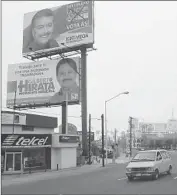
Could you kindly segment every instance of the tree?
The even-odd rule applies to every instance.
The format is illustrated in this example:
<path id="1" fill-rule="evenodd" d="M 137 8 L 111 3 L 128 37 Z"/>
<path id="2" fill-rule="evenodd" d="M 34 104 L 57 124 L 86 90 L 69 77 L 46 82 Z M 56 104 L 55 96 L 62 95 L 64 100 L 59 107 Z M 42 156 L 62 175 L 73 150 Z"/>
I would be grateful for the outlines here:
<path id="1" fill-rule="evenodd" d="M 155 144 L 154 146 L 154 140 L 150 140 L 150 148 L 154 148 Z"/>
<path id="2" fill-rule="evenodd" d="M 99 156 L 100 152 L 99 153 L 99 148 L 95 141 L 94 140 L 91 144 L 91 150 L 93 154 L 93 156 Z"/>
<path id="3" fill-rule="evenodd" d="M 142 135 L 142 138 L 141 147 L 147 147 L 148 143 L 148 140 L 146 135 Z"/>
<path id="4" fill-rule="evenodd" d="M 123 152 L 125 152 L 126 148 L 126 138 L 125 137 L 121 137 L 119 140 L 119 147 L 122 148 Z"/>

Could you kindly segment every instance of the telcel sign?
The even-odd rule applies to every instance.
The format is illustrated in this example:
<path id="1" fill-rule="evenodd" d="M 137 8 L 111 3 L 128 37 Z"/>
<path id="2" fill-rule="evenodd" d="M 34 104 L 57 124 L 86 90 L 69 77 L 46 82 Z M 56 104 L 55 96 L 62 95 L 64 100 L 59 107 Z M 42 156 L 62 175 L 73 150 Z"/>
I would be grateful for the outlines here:
<path id="1" fill-rule="evenodd" d="M 17 141 L 16 145 L 19 146 L 30 146 L 31 145 L 32 146 L 45 145 L 46 142 L 48 138 L 47 136 L 44 140 L 44 138 L 40 139 L 39 139 L 35 137 L 34 137 L 31 139 L 26 139 L 23 137 L 22 137 Z"/>
<path id="2" fill-rule="evenodd" d="M 44 147 L 51 146 L 51 136 L 50 134 L 46 134 L 40 135 L 42 134 L 36 134 L 35 136 L 27 134 L 23 135 L 19 135 L 15 134 L 11 135 L 7 134 L 3 134 L 1 137 L 2 148 L 4 147 L 8 148 L 6 147 Z"/>

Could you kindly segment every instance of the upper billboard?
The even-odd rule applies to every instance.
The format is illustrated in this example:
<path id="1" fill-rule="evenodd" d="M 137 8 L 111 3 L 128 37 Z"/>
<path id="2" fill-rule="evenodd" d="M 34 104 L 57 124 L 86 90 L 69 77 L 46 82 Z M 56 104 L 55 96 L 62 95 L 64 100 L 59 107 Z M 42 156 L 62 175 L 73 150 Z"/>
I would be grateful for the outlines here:
<path id="1" fill-rule="evenodd" d="M 38 54 L 41 55 L 45 54 L 48 55 L 66 52 L 69 51 L 74 50 L 78 47 L 85 45 L 89 47 L 93 46 L 94 41 L 93 8 L 93 1 L 81 1 L 83 2 L 78 2 L 49 9 L 45 9 L 34 12 L 27 13 L 24 15 L 23 38 L 23 48 L 22 50 L 23 56 L 31 55 L 34 56 Z"/>
<path id="2" fill-rule="evenodd" d="M 17 107 L 29 107 L 31 103 L 35 107 L 47 105 L 59 105 L 68 100 L 68 104 L 78 104 L 80 100 L 80 57 L 74 57 L 72 58 L 65 58 L 58 60 L 48 60 L 38 61 L 30 63 L 18 64 L 12 64 L 8 66 L 8 72 L 7 95 L 7 107 L 13 106 L 15 101 Z"/>

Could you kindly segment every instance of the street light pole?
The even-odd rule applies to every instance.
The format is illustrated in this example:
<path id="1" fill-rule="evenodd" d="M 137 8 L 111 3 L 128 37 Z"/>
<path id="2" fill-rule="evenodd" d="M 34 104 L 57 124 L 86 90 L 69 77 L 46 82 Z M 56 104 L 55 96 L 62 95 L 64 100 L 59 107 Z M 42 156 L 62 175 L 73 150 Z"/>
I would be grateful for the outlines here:
<path id="1" fill-rule="evenodd" d="M 123 94 L 129 94 L 129 92 L 127 91 L 120 93 L 117 95 L 105 101 L 105 133 L 106 141 L 105 139 L 106 143 L 105 142 L 106 150 L 106 165 L 107 163 L 107 147 L 108 143 L 106 142 L 108 142 L 107 138 L 108 140 L 107 134 L 107 130 L 108 132 L 107 127 L 107 102 L 108 102 L 114 99 Z"/>

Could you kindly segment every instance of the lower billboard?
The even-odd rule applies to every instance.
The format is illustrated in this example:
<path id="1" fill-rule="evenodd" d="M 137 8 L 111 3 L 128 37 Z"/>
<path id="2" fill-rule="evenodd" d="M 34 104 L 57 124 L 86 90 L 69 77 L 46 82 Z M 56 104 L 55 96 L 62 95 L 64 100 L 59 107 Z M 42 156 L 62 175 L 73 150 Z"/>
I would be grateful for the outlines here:
<path id="1" fill-rule="evenodd" d="M 32 62 L 33 63 L 10 64 L 8 67 L 7 97 L 7 107 L 14 106 L 15 101 L 17 107 L 28 107 L 31 105 L 37 106 L 52 105 L 59 105 L 63 103 L 61 102 L 67 101 L 69 105 L 72 104 L 78 104 L 80 101 L 80 57 L 74 57 L 70 58 L 64 58 L 57 60 L 47 60 Z"/>

